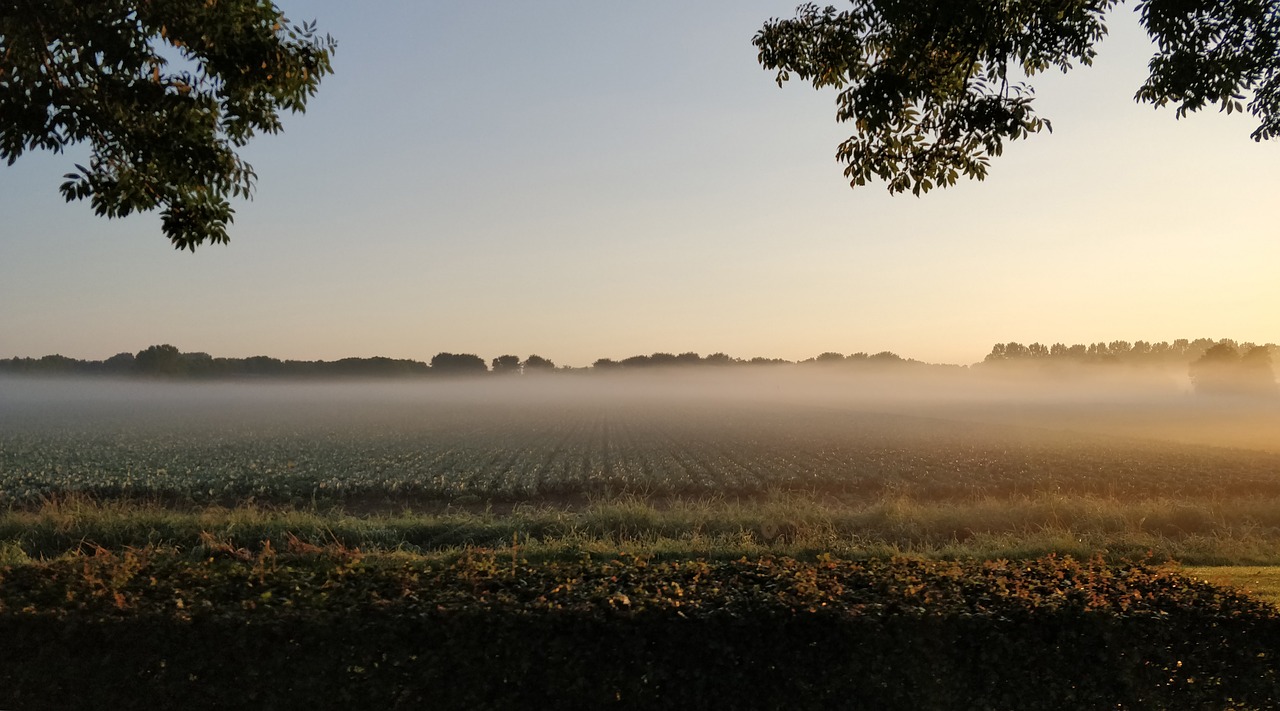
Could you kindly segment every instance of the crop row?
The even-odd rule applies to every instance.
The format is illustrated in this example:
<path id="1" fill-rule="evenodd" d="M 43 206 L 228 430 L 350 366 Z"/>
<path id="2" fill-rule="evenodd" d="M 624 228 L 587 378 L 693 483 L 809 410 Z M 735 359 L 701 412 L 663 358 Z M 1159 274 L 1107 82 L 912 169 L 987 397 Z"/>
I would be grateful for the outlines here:
<path id="1" fill-rule="evenodd" d="M 1280 455 L 987 425 L 793 406 L 743 407 L 727 412 L 704 407 L 584 406 L 439 405 L 371 416 L 334 413 L 324 418 L 299 419 L 214 417 L 139 421 L 98 421 L 72 426 L 12 423 L 0 430 L 0 503 L 25 505 L 75 492 L 101 498 L 154 498 L 199 503 L 326 501 L 553 501 L 628 493 L 658 496 L 749 496 L 778 491 L 807 491 L 861 498 L 897 494 L 934 500 L 1054 493 L 1130 497 L 1235 497 L 1280 495 Z"/>

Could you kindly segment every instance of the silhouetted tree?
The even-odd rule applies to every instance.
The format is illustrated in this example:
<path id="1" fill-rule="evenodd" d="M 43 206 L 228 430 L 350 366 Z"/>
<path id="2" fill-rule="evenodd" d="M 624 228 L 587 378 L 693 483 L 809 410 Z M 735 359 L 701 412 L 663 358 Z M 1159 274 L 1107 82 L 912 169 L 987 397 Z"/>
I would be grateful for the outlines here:
<path id="1" fill-rule="evenodd" d="M 704 364 L 721 366 L 724 365 L 731 365 L 737 362 L 735 359 L 724 353 L 720 352 L 716 352 L 706 356 L 703 360 Z"/>
<path id="2" fill-rule="evenodd" d="M 41 357 L 38 362 L 37 367 L 39 371 L 52 374 L 66 374 L 74 372 L 77 368 L 79 361 L 59 354 L 54 354 Z"/>
<path id="3" fill-rule="evenodd" d="M 77 164 L 60 189 L 66 200 L 89 199 L 98 216 L 115 217 L 160 208 L 162 230 L 176 248 L 193 249 L 204 242 L 228 242 L 226 228 L 234 216 L 228 198 L 251 196 L 256 173 L 237 153 L 257 132 L 276 133 L 282 129 L 281 111 L 302 112 L 324 76 L 331 72 L 332 38 L 317 36 L 313 25 L 291 25 L 273 3 L 266 0 L 221 0 L 217 2 L 138 2 L 134 0 L 44 0 L 0 3 L 0 157 L 11 163 L 28 150 L 46 149 L 59 153 L 76 144 L 89 143 L 87 167 Z M 182 62 L 169 61 L 180 53 Z"/>
<path id="4" fill-rule="evenodd" d="M 512 355 L 502 355 L 492 360 L 491 367 L 493 373 L 498 374 L 520 374 L 521 362 L 518 356 Z"/>
<path id="5" fill-rule="evenodd" d="M 955 184 L 960 176 L 983 180 L 992 157 L 1002 154 L 1004 141 L 1022 139 L 1051 126 L 1033 110 L 1032 88 L 1017 79 L 1054 68 L 1066 71 L 1076 64 L 1090 65 L 1106 30 L 1104 18 L 1118 0 L 1013 0 L 998 2 L 947 0 L 853 0 L 845 11 L 807 3 L 798 7 L 795 19 L 770 19 L 753 39 L 761 66 L 775 72 L 779 86 L 792 77 L 837 91 L 837 121 L 853 123 L 856 133 L 838 147 L 836 154 L 852 187 L 883 179 L 891 193 L 922 192 Z M 1247 110 L 1261 121 L 1251 137 L 1258 141 L 1280 135 L 1280 13 L 1274 0 L 1141 0 L 1138 5 L 1143 24 L 1157 47 L 1148 67 L 1151 73 L 1134 98 L 1156 106 L 1177 105 L 1177 117 L 1213 104 L 1228 112 Z"/>
<path id="6" fill-rule="evenodd" d="M 432 373 L 444 375 L 465 375 L 480 374 L 488 372 L 485 362 L 479 356 L 472 354 L 457 354 L 442 352 L 432 358 L 430 365 Z"/>
<path id="7" fill-rule="evenodd" d="M 115 374 L 127 374 L 134 371 L 136 358 L 133 353 L 123 352 L 110 357 L 103 362 L 103 370 L 108 373 Z"/>
<path id="8" fill-rule="evenodd" d="M 523 363 L 524 373 L 529 374 L 554 371 L 556 365 L 551 361 L 545 358 L 535 355 L 530 355 Z"/>
<path id="9" fill-rule="evenodd" d="M 195 377 L 207 377 L 214 374 L 215 365 L 213 357 L 210 354 L 202 352 L 189 352 L 180 354 L 180 372 L 184 375 Z"/>
<path id="10" fill-rule="evenodd" d="M 674 365 L 678 363 L 677 357 L 673 354 L 665 352 L 659 352 L 649 355 L 649 365 L 656 366 L 667 366 Z"/>
<path id="11" fill-rule="evenodd" d="M 183 363 L 180 349 L 168 344 L 150 346 L 137 354 L 135 358 L 135 367 L 138 373 L 153 375 L 176 375 L 181 372 Z"/>
<path id="12" fill-rule="evenodd" d="M 239 371 L 246 375 L 262 376 L 282 374 L 285 370 L 285 364 L 278 359 L 262 355 L 245 358 L 240 365 Z M 236 370 L 233 365 L 232 370 Z"/>
<path id="13" fill-rule="evenodd" d="M 428 372 L 427 368 L 422 362 L 376 356 L 368 358 L 345 358 L 329 363 L 321 362 L 309 363 L 302 366 L 316 375 L 325 376 L 356 377 L 391 377 L 409 375 L 420 375 Z M 483 361 L 480 361 L 481 372 L 485 372 Z M 300 367 L 289 363 L 285 367 Z"/>
<path id="14" fill-rule="evenodd" d="M 1277 383 L 1272 365 L 1271 348 L 1265 345 L 1252 347 L 1243 353 L 1241 360 L 1241 375 L 1243 380 L 1254 385 L 1253 390 L 1262 395 L 1275 395 L 1277 391 Z"/>
<path id="15" fill-rule="evenodd" d="M 888 351 L 883 351 L 872 355 L 868 359 L 869 361 L 881 364 L 896 364 L 909 362 L 895 353 Z"/>
<path id="16" fill-rule="evenodd" d="M 1243 357 L 1232 342 L 1222 342 L 1207 349 L 1190 367 L 1190 376 L 1198 394 L 1213 395 L 1274 395 L 1276 391 L 1276 382 L 1271 366 L 1269 351 L 1266 347 L 1253 347 Z"/>

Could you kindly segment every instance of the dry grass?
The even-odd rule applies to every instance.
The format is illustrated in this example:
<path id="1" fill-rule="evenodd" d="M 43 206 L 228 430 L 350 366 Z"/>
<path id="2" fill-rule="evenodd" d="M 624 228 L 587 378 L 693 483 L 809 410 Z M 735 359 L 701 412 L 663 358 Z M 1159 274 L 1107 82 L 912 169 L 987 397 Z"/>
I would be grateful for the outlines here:
<path id="1" fill-rule="evenodd" d="M 1195 566 L 1183 568 L 1183 572 L 1190 577 L 1201 579 L 1219 586 L 1234 588 L 1249 595 L 1269 602 L 1280 608 L 1280 566 Z"/>
<path id="2" fill-rule="evenodd" d="M 515 544 L 532 555 L 600 549 L 626 550 L 662 556 L 683 555 L 726 557 L 765 552 L 807 556 L 825 553 L 856 558 L 895 555 L 935 558 L 1022 559 L 1053 553 L 1084 558 L 1100 555 L 1113 560 L 1173 561 L 1198 566 L 1280 566 L 1280 499 L 1264 498 L 1243 501 L 1127 500 L 1100 497 L 1049 495 L 937 502 L 896 496 L 860 501 L 781 493 L 763 500 L 608 498 L 569 508 L 522 506 L 500 511 L 453 510 L 436 513 L 355 513 L 339 509 L 243 506 L 179 511 L 157 504 L 98 502 L 82 497 L 46 501 L 39 509 L 0 509 L 0 563 L 101 547 L 113 550 L 157 546 L 196 550 L 208 536 L 248 549 L 293 538 L 313 545 L 339 544 L 364 550 L 448 553 L 473 547 L 504 548 Z"/>

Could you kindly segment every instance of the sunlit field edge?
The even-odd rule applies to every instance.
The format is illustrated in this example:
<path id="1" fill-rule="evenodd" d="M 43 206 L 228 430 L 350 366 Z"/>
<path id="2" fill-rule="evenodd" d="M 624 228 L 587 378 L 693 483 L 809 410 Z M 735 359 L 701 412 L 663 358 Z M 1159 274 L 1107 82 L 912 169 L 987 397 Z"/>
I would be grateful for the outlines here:
<path id="1" fill-rule="evenodd" d="M 13 563 L 105 549 L 164 547 L 197 554 L 212 544 L 255 551 L 270 542 L 294 541 L 312 545 L 447 558 L 480 548 L 533 560 L 624 552 L 658 558 L 700 557 L 721 559 L 774 554 L 809 559 L 825 553 L 850 558 L 905 556 L 927 558 L 1028 559 L 1050 554 L 1200 566 L 1280 566 L 1280 499 L 1224 502 L 1157 500 L 1135 502 L 1093 497 L 1042 496 L 953 502 L 917 501 L 899 495 L 859 504 L 789 492 L 753 500 L 616 498 L 593 501 L 579 507 L 517 505 L 499 511 L 493 507 L 422 512 L 351 513 L 340 508 L 316 509 L 248 505 L 183 509 L 143 502 L 97 501 L 80 496 L 48 501 L 38 507 L 0 510 L 0 562 Z"/>

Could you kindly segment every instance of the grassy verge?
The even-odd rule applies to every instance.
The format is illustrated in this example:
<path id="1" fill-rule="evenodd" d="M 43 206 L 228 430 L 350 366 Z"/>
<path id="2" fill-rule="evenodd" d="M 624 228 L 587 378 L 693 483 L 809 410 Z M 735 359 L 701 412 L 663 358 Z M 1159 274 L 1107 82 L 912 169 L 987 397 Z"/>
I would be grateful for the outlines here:
<path id="1" fill-rule="evenodd" d="M 1233 588 L 1250 596 L 1280 607 L 1280 566 L 1185 566 L 1182 572 L 1189 577 L 1206 581 L 1217 586 Z"/>
<path id="2" fill-rule="evenodd" d="M 0 563 L 56 557 L 68 552 L 157 546 L 197 552 L 213 544 L 255 551 L 266 541 L 295 541 L 316 546 L 334 545 L 367 551 L 398 551 L 448 559 L 475 547 L 507 551 L 532 559 L 574 558 L 584 553 L 627 551 L 660 558 L 700 557 L 726 559 L 772 553 L 808 559 L 825 552 L 849 558 L 900 556 L 949 559 L 1026 559 L 1054 553 L 1083 558 L 1099 555 L 1112 560 L 1176 561 L 1193 566 L 1280 566 L 1280 500 L 1206 501 L 1163 500 L 1131 501 L 1097 497 L 1043 496 L 926 503 L 899 496 L 860 502 L 788 494 L 754 500 L 629 498 L 593 501 L 577 507 L 516 507 L 503 510 L 447 510 L 434 513 L 358 514 L 338 509 L 269 508 L 252 506 L 180 510 L 156 504 L 97 502 L 83 498 L 50 501 L 37 508 L 0 511 Z"/>

